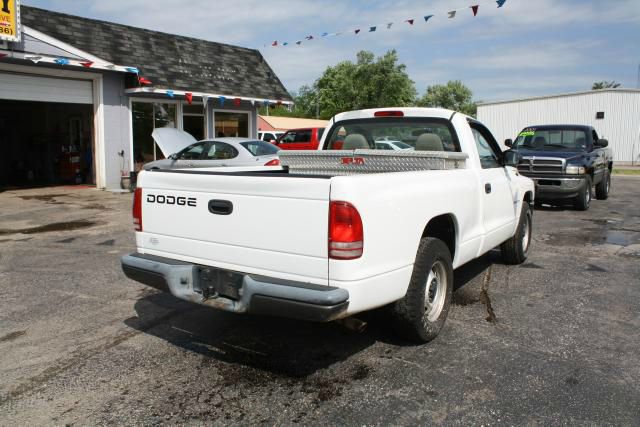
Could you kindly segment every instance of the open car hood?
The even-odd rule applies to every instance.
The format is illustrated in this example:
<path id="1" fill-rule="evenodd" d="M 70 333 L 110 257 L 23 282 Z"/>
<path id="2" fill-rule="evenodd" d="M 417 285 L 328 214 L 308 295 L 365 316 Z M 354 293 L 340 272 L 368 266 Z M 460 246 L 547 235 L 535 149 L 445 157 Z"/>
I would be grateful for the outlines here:
<path id="1" fill-rule="evenodd" d="M 155 129 L 152 133 L 152 137 L 158 145 L 165 157 L 167 157 L 179 151 L 196 142 L 196 139 L 190 134 L 184 131 L 173 128 L 167 128 L 161 128 Z"/>

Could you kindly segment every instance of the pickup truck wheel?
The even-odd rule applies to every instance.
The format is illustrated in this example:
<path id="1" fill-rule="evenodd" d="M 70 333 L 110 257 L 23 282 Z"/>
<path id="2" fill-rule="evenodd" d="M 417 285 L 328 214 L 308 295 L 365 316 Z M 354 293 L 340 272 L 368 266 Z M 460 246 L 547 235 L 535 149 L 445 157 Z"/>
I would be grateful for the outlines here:
<path id="1" fill-rule="evenodd" d="M 611 178 L 610 173 L 608 169 L 606 169 L 603 178 L 600 183 L 596 185 L 596 198 L 599 200 L 606 200 L 609 194 L 611 183 Z"/>
<path id="2" fill-rule="evenodd" d="M 506 263 L 514 265 L 520 264 L 526 260 L 530 247 L 532 232 L 532 213 L 528 202 L 523 202 L 521 210 L 520 218 L 515 235 L 505 242 L 500 245 L 503 258 Z"/>
<path id="3" fill-rule="evenodd" d="M 580 211 L 584 211 L 588 210 L 591 201 L 592 193 L 591 195 L 592 182 L 589 176 L 586 179 L 586 183 L 584 187 L 580 192 L 574 201 L 574 208 Z"/>
<path id="4" fill-rule="evenodd" d="M 448 314 L 452 298 L 453 280 L 453 271 L 450 251 L 445 243 L 435 238 L 423 238 L 419 246 L 408 290 L 404 298 L 392 304 L 392 314 L 396 331 L 405 338 L 415 342 L 428 342 L 432 340 L 438 335 L 444 324 Z"/>

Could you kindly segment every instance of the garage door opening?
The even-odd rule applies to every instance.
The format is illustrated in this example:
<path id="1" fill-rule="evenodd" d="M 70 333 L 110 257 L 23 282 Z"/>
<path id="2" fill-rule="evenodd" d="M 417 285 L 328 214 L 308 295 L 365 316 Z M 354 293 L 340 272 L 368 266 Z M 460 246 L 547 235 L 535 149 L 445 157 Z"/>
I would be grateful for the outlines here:
<path id="1" fill-rule="evenodd" d="M 0 100 L 0 188 L 19 188 L 67 184 L 95 184 L 93 125 L 93 105 L 87 104 Z"/>

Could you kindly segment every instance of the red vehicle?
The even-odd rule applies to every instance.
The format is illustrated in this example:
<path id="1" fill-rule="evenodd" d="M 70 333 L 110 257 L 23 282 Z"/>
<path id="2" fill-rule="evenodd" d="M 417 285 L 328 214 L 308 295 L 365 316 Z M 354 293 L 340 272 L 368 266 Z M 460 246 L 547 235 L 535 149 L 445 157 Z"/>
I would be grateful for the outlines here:
<path id="1" fill-rule="evenodd" d="M 279 137 L 275 144 L 281 149 L 286 150 L 316 150 L 318 147 L 324 131 L 324 128 L 301 128 L 299 129 L 295 129 L 289 130 Z"/>

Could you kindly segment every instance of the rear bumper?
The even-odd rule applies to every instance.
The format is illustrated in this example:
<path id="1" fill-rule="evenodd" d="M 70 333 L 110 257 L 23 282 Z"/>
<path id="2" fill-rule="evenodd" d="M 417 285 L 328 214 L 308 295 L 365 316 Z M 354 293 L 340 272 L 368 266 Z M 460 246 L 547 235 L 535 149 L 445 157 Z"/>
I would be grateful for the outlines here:
<path id="1" fill-rule="evenodd" d="M 156 256 L 135 253 L 121 258 L 123 272 L 129 278 L 162 291 L 168 292 L 181 299 L 231 312 L 278 316 L 311 321 L 325 322 L 342 317 L 346 313 L 349 302 L 349 293 L 346 289 L 251 275 L 194 264 Z"/>
<path id="2" fill-rule="evenodd" d="M 538 200 L 550 200 L 569 199 L 577 197 L 587 183 L 585 176 L 563 177 L 551 177 L 527 176 L 535 182 L 536 194 L 535 198 Z"/>

